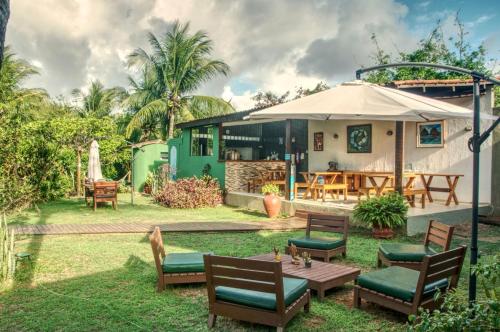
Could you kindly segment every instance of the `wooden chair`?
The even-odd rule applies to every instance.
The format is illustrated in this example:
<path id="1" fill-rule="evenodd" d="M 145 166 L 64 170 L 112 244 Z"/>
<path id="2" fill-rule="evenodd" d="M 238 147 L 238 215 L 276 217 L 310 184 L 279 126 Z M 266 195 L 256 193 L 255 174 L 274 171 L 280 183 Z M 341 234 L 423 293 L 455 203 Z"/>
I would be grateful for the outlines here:
<path id="1" fill-rule="evenodd" d="M 303 308 L 305 312 L 309 312 L 310 306 L 310 294 L 307 279 L 283 278 L 281 262 L 276 262 L 205 255 L 204 259 L 207 277 L 207 286 L 209 305 L 209 313 L 208 324 L 210 328 L 214 327 L 218 315 L 240 320 L 276 327 L 278 331 L 283 331 L 287 323 Z"/>
<path id="2" fill-rule="evenodd" d="M 419 306 L 432 311 L 442 303 L 442 298 L 434 299 L 435 292 L 439 290 L 443 292 L 456 288 L 465 256 L 467 247 L 462 246 L 452 250 L 430 256 L 425 256 L 419 271 L 397 266 L 393 266 L 361 275 L 356 278 L 354 292 L 354 307 L 358 309 L 361 305 L 361 299 L 377 304 L 408 315 L 412 314 L 417 315 Z"/>
<path id="3" fill-rule="evenodd" d="M 85 179 L 84 184 L 84 198 L 87 206 L 91 205 L 90 204 L 90 199 L 93 198 L 93 184 L 89 179 Z"/>
<path id="4" fill-rule="evenodd" d="M 203 262 L 203 253 L 172 253 L 166 256 L 161 232 L 159 227 L 155 227 L 153 233 L 149 236 L 158 276 L 157 291 L 162 292 L 168 284 L 200 283 L 204 283 L 206 279 Z M 168 256 L 173 263 L 169 266 L 166 257 Z M 180 272 L 165 272 L 171 270 L 177 270 Z"/>
<path id="5" fill-rule="evenodd" d="M 314 258 L 322 258 L 325 262 L 329 262 L 332 257 L 340 253 L 344 258 L 346 255 L 347 237 L 348 235 L 349 217 L 345 216 L 338 216 L 322 214 L 308 214 L 306 232 L 306 236 L 303 238 L 293 238 L 288 240 L 288 245 L 285 249 L 285 251 L 288 255 L 291 245 L 294 244 L 297 248 L 298 253 L 307 252 Z M 315 237 L 311 237 L 311 231 L 316 231 L 338 233 L 343 234 L 342 239 L 337 239 L 339 240 Z"/>
<path id="6" fill-rule="evenodd" d="M 426 234 L 423 245 L 418 245 L 391 243 L 382 244 L 379 248 L 377 263 L 378 268 L 382 266 L 382 265 L 391 266 L 397 265 L 412 269 L 419 270 L 421 266 L 423 259 L 426 255 L 432 255 L 437 253 L 428 245 L 432 243 L 442 248 L 443 251 L 447 251 L 450 246 L 454 229 L 453 226 L 448 225 L 431 220 L 428 225 L 427 233 Z"/>
<path id="7" fill-rule="evenodd" d="M 117 201 L 118 183 L 113 181 L 114 182 L 93 182 L 93 207 L 95 212 L 97 207 L 97 203 L 102 202 L 112 202 L 113 209 L 117 209 Z"/>

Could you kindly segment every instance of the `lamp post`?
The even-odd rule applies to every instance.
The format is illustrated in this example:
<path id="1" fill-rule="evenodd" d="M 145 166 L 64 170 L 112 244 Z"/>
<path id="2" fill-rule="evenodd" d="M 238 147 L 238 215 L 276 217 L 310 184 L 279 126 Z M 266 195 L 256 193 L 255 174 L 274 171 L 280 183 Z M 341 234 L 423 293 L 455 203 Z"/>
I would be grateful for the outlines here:
<path id="1" fill-rule="evenodd" d="M 471 246 L 469 289 L 469 304 L 475 302 L 476 298 L 476 275 L 472 272 L 473 268 L 477 263 L 478 255 L 478 246 L 477 242 L 478 238 L 479 204 L 479 172 L 480 148 L 482 143 L 488 138 L 491 133 L 500 122 L 500 118 L 497 118 L 491 126 L 486 131 L 481 134 L 480 129 L 480 89 L 479 84 L 481 80 L 488 81 L 496 85 L 500 85 L 500 81 L 481 73 L 462 68 L 444 65 L 430 63 L 408 62 L 403 63 L 386 64 L 365 68 L 361 68 L 356 71 L 356 79 L 361 79 L 361 74 L 371 71 L 389 68 L 408 67 L 424 67 L 445 70 L 470 75 L 473 80 L 473 109 L 474 113 L 473 122 L 473 135 L 469 140 L 468 144 L 469 148 L 473 153 L 473 172 L 472 215 Z"/>

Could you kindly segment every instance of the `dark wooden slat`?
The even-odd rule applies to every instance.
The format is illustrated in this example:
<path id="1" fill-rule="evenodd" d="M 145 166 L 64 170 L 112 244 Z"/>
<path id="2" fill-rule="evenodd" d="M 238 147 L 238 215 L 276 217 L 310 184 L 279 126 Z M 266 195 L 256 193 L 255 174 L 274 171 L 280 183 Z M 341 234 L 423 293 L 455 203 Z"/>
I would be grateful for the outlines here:
<path id="1" fill-rule="evenodd" d="M 223 286 L 237 288 L 245 289 L 269 293 L 276 293 L 276 285 L 273 283 L 254 282 L 247 280 L 235 279 L 225 278 L 213 276 L 212 278 L 212 282 L 215 287 L 219 286 Z"/>
<path id="2" fill-rule="evenodd" d="M 245 279 L 251 279 L 266 282 L 274 282 L 275 280 L 274 276 L 272 272 L 251 270 L 247 269 L 240 269 L 223 267 L 214 265 L 212 268 L 212 275 L 221 277 L 220 276 L 236 278 Z"/>

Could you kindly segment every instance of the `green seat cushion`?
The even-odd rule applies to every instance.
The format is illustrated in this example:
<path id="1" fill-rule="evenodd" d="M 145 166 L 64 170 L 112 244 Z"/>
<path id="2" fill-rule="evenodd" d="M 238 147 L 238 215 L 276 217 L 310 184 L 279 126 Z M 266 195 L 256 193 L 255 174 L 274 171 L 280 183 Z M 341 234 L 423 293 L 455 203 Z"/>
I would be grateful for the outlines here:
<path id="1" fill-rule="evenodd" d="M 436 251 L 429 247 L 424 245 L 411 244 L 393 243 L 386 243 L 380 245 L 379 249 L 385 257 L 392 261 L 404 261 L 421 262 L 426 255 L 432 255 L 436 254 Z"/>
<path id="2" fill-rule="evenodd" d="M 419 271 L 412 270 L 407 268 L 396 266 L 393 266 L 375 271 L 360 275 L 356 278 L 357 284 L 363 287 L 409 302 L 413 300 L 415 294 L 419 276 Z M 424 296 L 431 295 L 437 290 L 448 286 L 448 279 L 442 279 L 426 285 L 424 288 Z"/>
<path id="3" fill-rule="evenodd" d="M 163 272 L 168 273 L 173 273 L 196 272 L 205 272 L 204 264 L 203 255 L 211 253 L 191 252 L 193 253 L 170 253 L 165 256 L 162 263 Z"/>
<path id="4" fill-rule="evenodd" d="M 252 307 L 272 310 L 276 310 L 276 298 L 275 294 L 257 291 L 248 290 L 223 286 L 218 286 L 215 288 L 216 298 L 219 300 Z M 287 306 L 291 304 L 304 294 L 308 288 L 308 281 L 304 279 L 288 278 L 284 277 L 283 281 L 285 305 Z"/>
<path id="5" fill-rule="evenodd" d="M 297 247 L 313 249 L 328 250 L 334 249 L 345 245 L 345 241 L 341 239 L 341 240 L 322 238 L 301 237 L 303 238 L 296 238 L 288 239 L 288 245 L 295 244 Z"/>

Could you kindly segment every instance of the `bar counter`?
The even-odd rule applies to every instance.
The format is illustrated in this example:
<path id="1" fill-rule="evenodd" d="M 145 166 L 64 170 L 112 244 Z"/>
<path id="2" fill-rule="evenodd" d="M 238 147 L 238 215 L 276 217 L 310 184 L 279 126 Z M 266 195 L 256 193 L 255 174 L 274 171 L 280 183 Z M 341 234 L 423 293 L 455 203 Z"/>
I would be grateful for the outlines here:
<path id="1" fill-rule="evenodd" d="M 261 177 L 262 174 L 269 170 L 281 168 L 285 168 L 287 162 L 279 160 L 225 160 L 225 185 L 227 190 L 231 192 L 247 192 L 248 181 L 257 177 Z"/>

